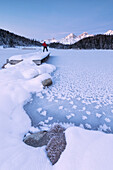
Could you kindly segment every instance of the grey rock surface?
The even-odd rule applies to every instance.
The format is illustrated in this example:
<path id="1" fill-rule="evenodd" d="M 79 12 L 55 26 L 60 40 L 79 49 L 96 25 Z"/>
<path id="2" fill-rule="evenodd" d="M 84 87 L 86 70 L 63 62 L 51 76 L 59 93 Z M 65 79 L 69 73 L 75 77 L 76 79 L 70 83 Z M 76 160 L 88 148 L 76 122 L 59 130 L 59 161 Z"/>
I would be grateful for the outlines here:
<path id="1" fill-rule="evenodd" d="M 52 82 L 51 78 L 47 78 L 49 79 L 44 79 L 46 80 L 42 81 L 43 86 L 49 86 L 53 83 Z"/>
<path id="2" fill-rule="evenodd" d="M 46 145 L 46 149 L 47 155 L 50 160 L 53 166 L 58 160 L 59 160 L 60 156 L 65 149 L 66 148 L 66 144 L 65 133 L 64 134 L 65 129 L 61 125 L 57 124 L 55 125 L 48 131 L 41 131 L 30 135 L 25 137 L 23 141 L 28 145 L 35 147 L 40 147 Z"/>
<path id="3" fill-rule="evenodd" d="M 23 141 L 25 142 L 23 143 L 27 143 L 25 144 L 35 147 L 40 147 L 46 145 L 47 145 L 46 135 L 47 131 L 42 131 L 35 133 L 25 137 Z"/>
<path id="4" fill-rule="evenodd" d="M 64 150 L 66 146 L 66 142 L 65 135 L 64 130 L 65 132 L 65 128 L 58 124 L 57 124 L 53 126 L 46 135 L 47 135 L 47 137 L 48 143 L 46 147 L 47 155 L 50 160 L 53 166 L 58 160 L 59 160 L 60 156 Z"/>

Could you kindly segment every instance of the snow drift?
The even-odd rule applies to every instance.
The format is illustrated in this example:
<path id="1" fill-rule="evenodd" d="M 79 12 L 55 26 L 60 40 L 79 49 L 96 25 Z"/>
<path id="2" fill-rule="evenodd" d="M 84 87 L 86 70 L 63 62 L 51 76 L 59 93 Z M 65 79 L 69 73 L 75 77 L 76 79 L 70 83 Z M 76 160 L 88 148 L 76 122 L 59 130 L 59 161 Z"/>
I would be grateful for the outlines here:
<path id="1" fill-rule="evenodd" d="M 0 73 L 0 87 L 1 91 L 0 98 L 0 130 L 1 128 L 0 137 L 1 141 L 0 142 L 0 148 L 1 152 L 0 157 L 0 170 L 4 170 L 8 169 L 12 170 L 17 169 L 38 169 L 42 168 L 37 163 L 38 159 L 39 156 L 39 162 L 44 160 L 48 165 L 48 161 L 45 154 L 43 150 L 43 148 L 39 149 L 35 149 L 27 146 L 22 142 L 24 134 L 28 131 L 31 126 L 31 122 L 29 118 L 23 109 L 23 107 L 24 103 L 28 101 L 30 99 L 31 95 L 30 93 L 38 92 L 42 90 L 43 88 L 42 81 L 47 78 L 48 78 L 52 77 L 47 73 L 50 73 L 55 70 L 55 66 L 47 64 L 43 64 L 40 66 L 36 66 L 31 60 L 27 59 L 24 60 L 24 61 L 18 64 L 13 66 L 8 64 L 5 69 L 1 70 Z M 45 165 L 41 164 L 43 165 L 42 169 L 47 166 L 45 162 Z M 40 76 L 35 76 L 38 75 Z M 33 166 L 34 163 L 34 167 Z"/>

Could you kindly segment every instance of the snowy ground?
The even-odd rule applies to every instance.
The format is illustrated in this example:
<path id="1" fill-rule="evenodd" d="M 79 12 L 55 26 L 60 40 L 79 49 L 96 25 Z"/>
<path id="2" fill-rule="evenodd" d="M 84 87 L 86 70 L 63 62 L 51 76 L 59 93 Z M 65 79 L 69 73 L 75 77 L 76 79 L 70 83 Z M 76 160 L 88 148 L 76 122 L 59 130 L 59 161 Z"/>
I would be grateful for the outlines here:
<path id="1" fill-rule="evenodd" d="M 113 80 L 112 72 L 113 70 L 112 66 L 113 64 L 112 51 L 97 51 L 57 50 L 51 50 L 52 56 L 48 62 L 55 65 L 57 68 L 56 72 L 54 66 L 47 64 L 37 67 L 35 64 L 28 60 L 11 67 L 8 65 L 6 69 L 0 70 L 0 130 L 1 128 L 0 137 L 0 170 L 62 170 L 112 170 L 113 168 L 112 160 L 113 154 L 113 135 L 95 131 L 91 131 L 76 127 L 67 128 L 66 133 L 65 131 L 67 144 L 65 151 L 62 154 L 60 159 L 53 167 L 47 157 L 45 151 L 45 147 L 37 148 L 30 147 L 23 143 L 23 136 L 30 130 L 34 130 L 31 126 L 31 122 L 23 107 L 24 104 L 30 101 L 27 105 L 27 112 L 30 108 L 31 110 L 30 116 L 37 111 L 36 122 L 38 125 L 38 117 L 41 124 L 46 124 L 57 121 L 55 119 L 62 119 L 63 122 L 67 121 L 69 123 L 73 120 L 77 125 L 77 117 L 81 127 L 83 125 L 90 129 L 93 129 L 93 124 L 95 121 L 106 124 L 104 128 L 108 127 L 111 133 L 112 127 L 112 112 L 113 98 L 112 94 Z M 12 55 L 25 53 L 21 49 L 16 51 L 16 49 L 0 49 L 0 55 L 7 59 Z M 50 77 L 50 73 L 52 73 L 54 85 L 47 89 L 43 89 L 41 82 L 43 80 Z M 31 93 L 35 93 L 37 97 L 31 98 Z M 31 109 L 35 101 L 37 105 L 33 109 Z"/>
<path id="2" fill-rule="evenodd" d="M 41 148 L 36 149 L 29 147 L 23 143 L 23 138 L 24 136 L 28 131 L 31 127 L 31 122 L 29 118 L 25 112 L 23 108 L 23 106 L 31 97 L 31 93 L 38 92 L 40 92 L 43 88 L 42 84 L 41 82 L 46 79 L 52 77 L 47 73 L 50 73 L 56 69 L 53 65 L 45 64 L 44 64 L 40 66 L 36 66 L 32 61 L 27 58 L 22 62 L 16 65 L 12 66 L 8 64 L 5 69 L 1 69 L 0 72 L 0 127 L 1 130 L 0 135 L 0 170 L 12 170 L 19 169 L 17 170 L 23 169 L 27 170 L 34 169 L 42 169 L 47 166 L 46 163 L 50 165 L 43 148 L 39 149 Z M 14 53 L 15 49 L 7 49 L 8 55 L 7 53 L 9 59 L 10 55 L 10 54 Z M 40 162 L 45 162 L 45 165 L 42 163 L 38 166 L 37 161 Z M 4 52 L 3 48 L 0 53 Z M 38 152 L 39 156 L 36 156 Z M 33 163 L 32 165 L 32 161 L 33 159 Z M 21 53 L 21 49 L 20 52 L 18 53 Z M 32 58 L 32 53 L 31 56 Z M 34 168 L 33 166 L 34 163 Z"/>
<path id="3" fill-rule="evenodd" d="M 53 76 L 53 85 L 45 90 L 43 90 L 41 94 L 33 95 L 33 99 L 25 106 L 25 110 L 26 110 L 33 121 L 33 125 L 36 126 L 47 124 L 47 125 L 56 122 L 69 123 L 89 129 L 98 130 L 102 130 L 109 133 L 113 133 L 113 73 L 113 51 L 91 50 L 52 50 L 52 55 L 47 63 L 55 64 L 56 68 L 57 68 Z"/>
<path id="4" fill-rule="evenodd" d="M 6 64 L 6 59 L 10 58 L 11 56 L 23 54 L 33 53 L 36 52 L 36 50 L 23 50 L 22 47 L 16 48 L 4 48 L 0 46 L 0 70 L 1 68 L 2 67 L 5 62 Z M 43 51 L 42 50 L 41 48 L 37 48 L 37 51 Z"/>

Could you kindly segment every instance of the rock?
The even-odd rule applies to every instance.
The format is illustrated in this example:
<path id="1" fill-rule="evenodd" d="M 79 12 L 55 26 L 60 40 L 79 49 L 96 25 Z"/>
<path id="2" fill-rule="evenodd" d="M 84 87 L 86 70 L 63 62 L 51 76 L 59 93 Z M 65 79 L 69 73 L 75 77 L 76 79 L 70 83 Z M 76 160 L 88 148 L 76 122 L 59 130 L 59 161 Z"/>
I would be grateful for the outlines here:
<path id="1" fill-rule="evenodd" d="M 46 149 L 48 158 L 49 158 L 53 166 L 59 159 L 61 154 L 64 150 L 66 146 L 66 141 L 64 131 L 65 131 L 65 127 L 64 129 L 61 125 L 57 124 L 58 125 L 53 126 L 47 134 L 46 133 L 48 143 Z"/>
<path id="2" fill-rule="evenodd" d="M 60 135 L 53 136 L 48 143 L 46 149 L 48 158 L 49 158 L 53 166 L 58 160 L 59 160 L 60 156 L 64 150 L 66 146 L 65 134 L 64 136 L 64 134 L 60 134 Z"/>
<path id="3" fill-rule="evenodd" d="M 47 134 L 46 134 L 48 142 L 53 136 L 58 136 L 64 133 L 65 129 L 65 128 L 58 124 L 55 125 L 49 130 Z"/>
<path id="4" fill-rule="evenodd" d="M 41 131 L 37 133 L 32 134 L 26 137 L 25 137 L 23 141 L 27 144 L 34 147 L 40 147 L 46 145 L 46 149 L 47 155 L 50 160 L 53 166 L 58 160 L 59 160 L 60 156 L 64 150 L 66 146 L 66 142 L 65 135 L 64 130 L 65 132 L 65 127 L 64 129 L 61 125 L 57 124 L 58 125 L 54 125 L 49 131 Z"/>
<path id="5" fill-rule="evenodd" d="M 46 80 L 42 81 L 43 86 L 49 86 L 53 83 L 52 82 L 51 78 L 47 78 L 49 79 L 44 79 Z"/>
<path id="6" fill-rule="evenodd" d="M 46 139 L 46 135 L 47 131 L 42 131 L 35 133 L 25 137 L 23 141 L 25 142 L 23 143 L 27 143 L 25 144 L 35 147 L 40 147 L 46 145 L 47 145 L 48 141 Z"/>

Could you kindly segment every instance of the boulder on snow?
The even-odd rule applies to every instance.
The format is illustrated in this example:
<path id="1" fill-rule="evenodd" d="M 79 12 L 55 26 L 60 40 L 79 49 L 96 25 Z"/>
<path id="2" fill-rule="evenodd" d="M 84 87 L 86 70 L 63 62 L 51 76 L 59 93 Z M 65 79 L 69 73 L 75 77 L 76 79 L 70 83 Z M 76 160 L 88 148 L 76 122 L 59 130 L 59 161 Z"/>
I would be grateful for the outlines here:
<path id="1" fill-rule="evenodd" d="M 66 146 L 66 142 L 65 135 L 64 130 L 65 132 L 65 127 L 64 129 L 61 125 L 57 124 L 56 125 L 52 127 L 49 131 L 41 131 L 30 135 L 26 137 L 25 137 L 23 141 L 27 144 L 34 147 L 40 147 L 46 145 L 46 149 L 47 155 L 50 160 L 53 166 L 58 160 L 59 160 L 60 156 L 64 150 Z"/>
<path id="2" fill-rule="evenodd" d="M 49 141 L 53 136 L 57 136 L 63 134 L 64 134 L 65 128 L 58 124 L 56 124 L 52 127 L 51 128 L 46 135 L 47 135 L 47 140 Z"/>
<path id="3" fill-rule="evenodd" d="M 50 139 L 46 147 L 47 155 L 50 160 L 53 166 L 58 160 L 59 160 L 60 156 L 65 149 L 66 145 L 66 141 L 64 131 L 65 130 L 62 126 L 58 125 L 56 125 L 47 133 L 48 139 Z"/>
<path id="4" fill-rule="evenodd" d="M 63 135 L 59 136 L 53 136 L 49 142 L 48 143 L 46 149 L 48 158 L 49 158 L 53 166 L 58 160 L 59 160 L 60 156 L 65 149 L 66 145 L 66 143 L 65 136 Z"/>
<path id="5" fill-rule="evenodd" d="M 49 78 L 42 81 L 43 86 L 49 86 L 53 83 L 52 82 L 51 78 Z"/>
<path id="6" fill-rule="evenodd" d="M 24 143 L 26 143 L 28 145 L 35 147 L 40 147 L 46 145 L 47 145 L 46 135 L 47 131 L 41 131 L 36 133 L 35 133 L 28 136 L 24 137 L 24 141 L 23 139 Z"/>

